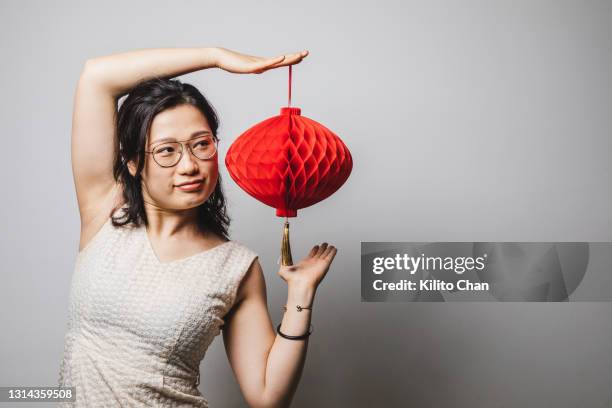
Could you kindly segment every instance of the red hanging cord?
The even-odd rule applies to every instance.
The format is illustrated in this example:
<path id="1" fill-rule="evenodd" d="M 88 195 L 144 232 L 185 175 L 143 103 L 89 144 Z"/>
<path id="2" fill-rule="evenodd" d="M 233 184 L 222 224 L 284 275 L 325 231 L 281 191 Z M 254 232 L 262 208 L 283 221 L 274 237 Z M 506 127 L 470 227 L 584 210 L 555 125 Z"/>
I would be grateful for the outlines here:
<path id="1" fill-rule="evenodd" d="M 292 65 L 289 65 L 289 74 L 288 93 L 288 107 L 292 106 L 291 105 L 291 94 L 292 76 Z"/>

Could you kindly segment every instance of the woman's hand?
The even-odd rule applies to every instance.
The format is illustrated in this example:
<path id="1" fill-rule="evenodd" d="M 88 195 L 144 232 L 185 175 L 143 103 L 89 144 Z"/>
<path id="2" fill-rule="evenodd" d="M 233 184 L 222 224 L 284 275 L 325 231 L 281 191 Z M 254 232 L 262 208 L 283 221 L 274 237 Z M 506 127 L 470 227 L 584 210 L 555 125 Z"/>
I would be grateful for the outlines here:
<path id="1" fill-rule="evenodd" d="M 320 245 L 315 245 L 307 256 L 298 263 L 291 266 L 280 266 L 279 275 L 291 286 L 316 289 L 326 274 L 337 252 L 336 248 L 324 242 Z"/>
<path id="2" fill-rule="evenodd" d="M 259 74 L 267 70 L 285 66 L 297 64 L 308 55 L 308 51 L 306 51 L 269 58 L 246 55 L 224 48 L 218 47 L 216 50 L 217 54 L 216 61 L 216 67 L 232 73 L 254 73 Z"/>

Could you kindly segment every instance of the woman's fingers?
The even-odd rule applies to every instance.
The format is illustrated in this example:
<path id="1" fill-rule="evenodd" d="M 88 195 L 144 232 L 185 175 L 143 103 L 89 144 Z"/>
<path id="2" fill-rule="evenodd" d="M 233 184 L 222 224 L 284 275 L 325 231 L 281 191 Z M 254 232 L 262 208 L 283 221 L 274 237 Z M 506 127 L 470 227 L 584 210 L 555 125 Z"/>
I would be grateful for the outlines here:
<path id="1" fill-rule="evenodd" d="M 308 255 L 308 257 L 312 257 L 315 256 L 318 251 L 319 247 L 318 245 L 315 245 L 310 251 Z"/>
<path id="2" fill-rule="evenodd" d="M 337 249 L 333 246 L 329 246 L 327 250 L 325 252 L 323 256 L 323 258 L 331 262 L 334 258 L 337 252 Z"/>
<path id="3" fill-rule="evenodd" d="M 262 70 L 261 72 L 265 71 L 265 70 L 277 68 L 290 65 L 294 65 L 300 63 L 303 58 L 308 55 L 308 51 L 304 51 L 296 53 L 283 55 L 269 60 L 264 62 L 262 66 L 257 69 L 257 71 Z"/>
<path id="4" fill-rule="evenodd" d="M 300 63 L 302 59 L 306 57 L 308 55 L 308 51 L 304 51 L 296 53 L 285 55 L 285 59 L 277 64 L 273 67 L 275 68 L 283 66 L 291 65 Z"/>
<path id="5" fill-rule="evenodd" d="M 321 250 L 319 251 L 318 256 L 319 257 L 326 260 L 331 262 L 331 261 L 337 252 L 337 249 L 332 245 L 327 245 L 327 243 L 324 243 Z"/>
<path id="6" fill-rule="evenodd" d="M 286 59 L 286 56 L 285 55 L 281 55 L 281 56 L 270 58 L 264 61 L 263 62 L 261 65 L 262 68 L 272 66 L 282 62 Z"/>
<path id="7" fill-rule="evenodd" d="M 333 245 L 330 245 L 326 246 L 325 250 L 321 253 L 321 257 L 324 257 L 334 248 Z"/>
<path id="8" fill-rule="evenodd" d="M 273 66 L 281 62 L 285 59 L 285 56 L 278 56 L 280 57 L 268 58 L 270 59 L 265 59 L 256 63 L 254 67 L 250 69 L 250 73 L 251 72 L 258 74 L 262 73 L 269 69 Z"/>
<path id="9" fill-rule="evenodd" d="M 317 252 L 315 256 L 320 257 L 321 257 L 327 248 L 328 247 L 328 243 L 327 242 L 323 242 L 319 247 Z"/>

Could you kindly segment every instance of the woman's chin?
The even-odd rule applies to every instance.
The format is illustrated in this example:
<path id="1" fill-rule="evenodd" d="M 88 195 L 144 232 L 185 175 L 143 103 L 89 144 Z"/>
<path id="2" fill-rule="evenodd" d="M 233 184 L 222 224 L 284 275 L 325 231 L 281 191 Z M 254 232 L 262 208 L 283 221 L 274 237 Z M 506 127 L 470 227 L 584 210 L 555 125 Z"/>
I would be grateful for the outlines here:
<path id="1" fill-rule="evenodd" d="M 180 204 L 181 209 L 187 210 L 190 209 L 196 208 L 206 203 L 208 196 L 203 195 L 199 197 L 193 197 L 187 200 L 183 200 Z"/>

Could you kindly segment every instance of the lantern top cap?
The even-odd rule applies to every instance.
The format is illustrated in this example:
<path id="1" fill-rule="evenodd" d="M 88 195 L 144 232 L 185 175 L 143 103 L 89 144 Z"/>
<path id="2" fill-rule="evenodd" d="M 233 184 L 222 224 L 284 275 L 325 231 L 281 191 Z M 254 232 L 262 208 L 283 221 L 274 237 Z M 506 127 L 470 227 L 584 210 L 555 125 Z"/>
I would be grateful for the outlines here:
<path id="1" fill-rule="evenodd" d="M 280 115 L 301 115 L 301 109 L 297 107 L 282 107 L 280 113 Z"/>

